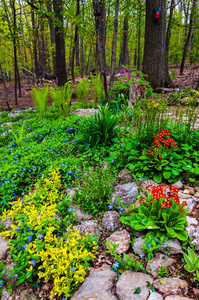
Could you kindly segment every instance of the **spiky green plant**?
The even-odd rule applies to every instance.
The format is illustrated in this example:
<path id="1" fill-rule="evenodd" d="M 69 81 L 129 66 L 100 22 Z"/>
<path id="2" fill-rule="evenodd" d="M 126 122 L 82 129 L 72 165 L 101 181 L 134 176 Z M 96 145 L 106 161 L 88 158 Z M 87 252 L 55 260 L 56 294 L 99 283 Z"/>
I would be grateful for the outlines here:
<path id="1" fill-rule="evenodd" d="M 91 73 L 91 92 L 92 100 L 94 101 L 94 105 L 95 109 L 97 105 L 97 100 L 99 101 L 101 100 L 101 96 L 105 96 L 104 95 L 103 80 L 101 80 L 101 77 L 100 73 L 95 76 L 94 77 Z"/>
<path id="2" fill-rule="evenodd" d="M 78 106 L 82 106 L 83 108 L 87 108 L 88 104 L 89 105 L 88 101 L 89 93 L 89 89 L 90 85 L 89 81 L 85 76 L 82 80 L 77 83 L 76 91 L 77 97 Z"/>
<path id="3" fill-rule="evenodd" d="M 71 85 L 68 81 L 65 85 L 60 87 L 56 86 L 56 88 L 55 90 L 52 86 L 50 89 L 50 95 L 52 99 L 55 106 L 61 115 L 68 115 L 70 112 L 70 105 L 72 93 L 73 93 L 72 88 L 72 83 Z"/>
<path id="4" fill-rule="evenodd" d="M 23 123 L 20 130 L 19 129 L 18 135 L 14 129 L 12 129 L 11 133 L 12 133 L 14 137 L 18 148 L 20 147 L 24 136 L 24 123 Z"/>
<path id="5" fill-rule="evenodd" d="M 50 85 L 47 85 L 42 88 L 37 87 L 37 88 L 32 87 L 33 91 L 31 92 L 33 101 L 35 106 L 35 109 L 39 111 L 41 118 L 43 118 L 45 117 L 48 105 L 49 93 L 48 86 Z"/>

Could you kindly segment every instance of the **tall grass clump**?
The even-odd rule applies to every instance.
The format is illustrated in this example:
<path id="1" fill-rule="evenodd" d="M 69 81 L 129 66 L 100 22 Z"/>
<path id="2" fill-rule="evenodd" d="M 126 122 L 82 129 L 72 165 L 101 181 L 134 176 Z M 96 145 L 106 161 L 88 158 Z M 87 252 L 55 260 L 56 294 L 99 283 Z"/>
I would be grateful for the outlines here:
<path id="1" fill-rule="evenodd" d="M 33 87 L 32 95 L 33 102 L 35 106 L 35 109 L 39 111 L 41 118 L 43 118 L 45 117 L 48 105 L 49 93 L 48 86 L 50 85 L 47 85 L 42 88 L 36 87 L 38 88 Z"/>
<path id="2" fill-rule="evenodd" d="M 61 115 L 68 115 L 70 112 L 70 106 L 72 94 L 73 93 L 71 84 L 67 82 L 65 85 L 60 87 L 56 86 L 56 88 L 55 90 L 52 86 L 50 89 L 50 95 L 52 99 L 54 104 L 58 111 Z"/>
<path id="3" fill-rule="evenodd" d="M 101 75 L 100 73 L 95 76 L 94 77 L 91 73 L 91 93 L 92 99 L 94 102 L 94 106 L 96 109 L 97 105 L 97 101 L 100 102 L 102 95 L 104 98 L 104 93 L 103 80 L 101 79 Z"/>
<path id="4" fill-rule="evenodd" d="M 89 94 L 89 90 L 90 84 L 88 79 L 84 77 L 82 80 L 77 83 L 76 91 L 77 97 L 78 106 L 85 108 L 87 108 L 89 105 L 88 100 Z"/>

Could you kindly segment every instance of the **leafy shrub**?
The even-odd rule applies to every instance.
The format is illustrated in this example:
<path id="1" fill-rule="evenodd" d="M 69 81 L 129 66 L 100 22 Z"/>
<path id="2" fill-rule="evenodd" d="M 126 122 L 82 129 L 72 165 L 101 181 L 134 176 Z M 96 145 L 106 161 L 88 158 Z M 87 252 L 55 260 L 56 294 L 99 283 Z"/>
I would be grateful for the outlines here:
<path id="1" fill-rule="evenodd" d="M 104 105 L 106 106 L 98 106 L 99 110 L 94 116 L 92 116 L 85 121 L 85 124 L 83 130 L 83 136 L 85 141 L 93 147 L 93 146 L 102 145 L 106 145 L 111 143 L 112 138 L 114 138 L 117 132 L 117 127 L 116 127 L 119 121 L 119 116 L 115 115 L 110 111 L 109 110 L 108 104 Z"/>
<path id="2" fill-rule="evenodd" d="M 121 217 L 121 221 L 125 224 L 130 226 L 133 230 L 142 231 L 146 231 L 150 230 L 155 232 L 157 235 L 157 237 L 166 236 L 164 237 L 177 238 L 183 241 L 188 238 L 188 234 L 184 229 L 188 224 L 186 220 L 186 214 L 189 210 L 183 207 L 187 205 L 184 201 L 181 206 L 178 196 L 178 189 L 172 186 L 166 185 L 166 187 L 160 186 L 148 186 L 147 189 L 151 194 L 148 194 L 145 200 L 140 200 L 140 207 L 134 207 L 129 209 L 126 216 Z"/>
<path id="3" fill-rule="evenodd" d="M 70 105 L 72 93 L 73 93 L 71 84 L 67 82 L 64 86 L 59 87 L 57 86 L 55 91 L 55 89 L 51 87 L 50 90 L 50 95 L 52 99 L 55 106 L 60 114 L 67 115 L 70 113 Z"/>
<path id="4" fill-rule="evenodd" d="M 75 190 L 75 194 L 73 198 L 74 203 L 79 204 L 84 211 L 91 214 L 101 213 L 107 210 L 107 207 L 110 201 L 110 197 L 113 191 L 113 186 L 114 180 L 112 176 L 107 169 L 103 170 L 99 169 L 95 169 L 97 170 L 92 172 L 88 171 L 83 175 L 82 180 L 81 187 Z"/>
<path id="5" fill-rule="evenodd" d="M 47 85 L 42 88 L 36 87 L 38 88 L 33 87 L 32 96 L 33 101 L 36 109 L 39 111 L 41 118 L 43 118 L 45 117 L 48 105 L 49 94 L 48 85 Z"/>
<path id="6" fill-rule="evenodd" d="M 61 182 L 59 174 L 54 171 L 51 175 L 50 179 L 42 179 L 40 183 L 36 185 L 35 192 L 31 193 L 24 197 L 24 201 L 20 199 L 14 203 L 12 209 L 4 214 L 3 218 L 5 221 L 6 215 L 14 222 L 11 225 L 12 230 L 8 230 L 1 232 L 1 236 L 10 238 L 10 244 L 9 246 L 12 259 L 15 261 L 13 271 L 18 275 L 17 284 L 21 284 L 25 280 L 33 282 L 35 275 L 46 280 L 54 279 L 54 286 L 52 292 L 52 296 L 56 294 L 69 297 L 75 286 L 82 282 L 86 274 L 85 268 L 89 266 L 89 261 L 95 259 L 93 254 L 97 249 L 96 239 L 89 236 L 85 238 L 80 237 L 75 229 L 70 229 L 70 225 L 74 218 L 74 212 L 70 206 L 70 201 L 60 193 Z"/>

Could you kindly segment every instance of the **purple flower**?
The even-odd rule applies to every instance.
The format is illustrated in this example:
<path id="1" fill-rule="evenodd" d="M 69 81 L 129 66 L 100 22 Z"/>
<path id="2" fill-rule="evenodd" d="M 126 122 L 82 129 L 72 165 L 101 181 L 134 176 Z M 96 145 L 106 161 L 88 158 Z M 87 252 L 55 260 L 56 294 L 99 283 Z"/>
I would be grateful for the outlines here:
<path id="1" fill-rule="evenodd" d="M 145 254 L 143 251 L 139 256 L 141 257 L 139 258 L 144 258 Z"/>
<path id="2" fill-rule="evenodd" d="M 32 237 L 30 236 L 28 236 L 28 240 L 27 238 L 28 242 L 32 241 Z"/>
<path id="3" fill-rule="evenodd" d="M 36 265 L 36 261 L 35 260 L 31 260 L 31 265 L 34 266 Z"/>
<path id="4" fill-rule="evenodd" d="M 119 209 L 120 212 L 123 212 L 124 210 L 123 206 L 122 208 L 121 206 Z"/>
<path id="5" fill-rule="evenodd" d="M 144 177 L 141 177 L 140 180 L 143 181 L 144 181 Z"/>
<path id="6" fill-rule="evenodd" d="M 111 160 L 111 163 L 114 164 L 114 160 Z"/>
<path id="7" fill-rule="evenodd" d="M 39 233 L 38 236 L 39 239 L 41 239 L 45 236 L 43 234 Z"/>
<path id="8" fill-rule="evenodd" d="M 168 245 L 167 242 L 164 242 L 164 243 L 163 247 L 166 248 L 167 248 Z"/>
<path id="9" fill-rule="evenodd" d="M 72 212 L 73 209 L 70 207 L 68 208 L 68 212 Z"/>
<path id="10" fill-rule="evenodd" d="M 113 205 L 111 204 L 109 204 L 108 207 L 109 209 L 113 209 Z"/>
<path id="11" fill-rule="evenodd" d="M 0 283 L 0 287 L 4 286 L 4 281 L 0 280 L 3 282 Z"/>
<path id="12" fill-rule="evenodd" d="M 72 171 L 70 170 L 69 169 L 68 174 L 72 174 Z"/>
<path id="13" fill-rule="evenodd" d="M 19 232 L 20 230 L 20 226 L 18 226 L 16 230 L 17 231 Z"/>
<path id="14" fill-rule="evenodd" d="M 152 246 L 150 242 L 148 245 L 148 248 L 151 248 Z"/>
<path id="15" fill-rule="evenodd" d="M 112 266 L 115 268 L 118 268 L 119 266 L 119 262 L 116 261 Z"/>
<path id="16" fill-rule="evenodd" d="M 27 247 L 24 245 L 20 247 L 22 248 L 20 249 L 24 249 L 23 250 Z"/>
<path id="17" fill-rule="evenodd" d="M 70 269 L 73 273 L 75 270 L 74 268 L 70 268 Z"/>

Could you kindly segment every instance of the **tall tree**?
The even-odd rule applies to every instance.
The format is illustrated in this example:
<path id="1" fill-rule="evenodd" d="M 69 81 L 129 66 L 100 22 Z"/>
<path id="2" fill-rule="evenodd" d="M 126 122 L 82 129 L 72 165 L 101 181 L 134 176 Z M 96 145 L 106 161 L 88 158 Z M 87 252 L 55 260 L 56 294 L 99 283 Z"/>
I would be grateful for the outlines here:
<path id="1" fill-rule="evenodd" d="M 148 75 L 148 79 L 150 83 L 153 88 L 162 87 L 173 87 L 174 85 L 169 75 L 167 62 L 166 57 L 166 0 L 146 0 L 146 10 L 145 33 L 145 44 L 144 48 L 143 71 L 144 74 Z M 161 10 L 160 18 L 155 20 L 155 8 L 160 8 Z"/>
<path id="2" fill-rule="evenodd" d="M 129 0 L 125 0 L 125 13 L 123 25 L 123 37 L 121 50 L 120 59 L 120 66 L 123 65 L 127 65 L 128 61 L 128 28 L 129 12 L 128 10 Z"/>
<path id="3" fill-rule="evenodd" d="M 77 0 L 77 5 L 76 18 L 75 33 L 73 48 L 72 52 L 71 67 L 71 73 L 73 82 L 75 83 L 74 68 L 74 66 L 75 52 L 77 48 L 78 32 L 78 23 L 77 25 L 78 21 L 77 18 L 78 18 L 80 11 L 80 4 L 79 0 Z"/>
<path id="4" fill-rule="evenodd" d="M 57 72 L 58 82 L 58 86 L 60 86 L 64 85 L 67 81 L 66 63 L 65 54 L 65 42 L 64 38 L 63 21 L 63 11 L 62 0 L 53 0 L 53 6 L 55 14 L 56 19 L 55 24 L 55 30 L 56 50 L 56 58 Z"/>
<path id="5" fill-rule="evenodd" d="M 114 78 L 115 69 L 116 61 L 116 51 L 117 39 L 118 25 L 118 21 L 119 5 L 119 0 L 116 0 L 115 8 L 115 12 L 114 27 L 113 39 L 112 48 L 112 52 L 111 69 L 110 85 L 111 87 L 113 86 Z"/>

